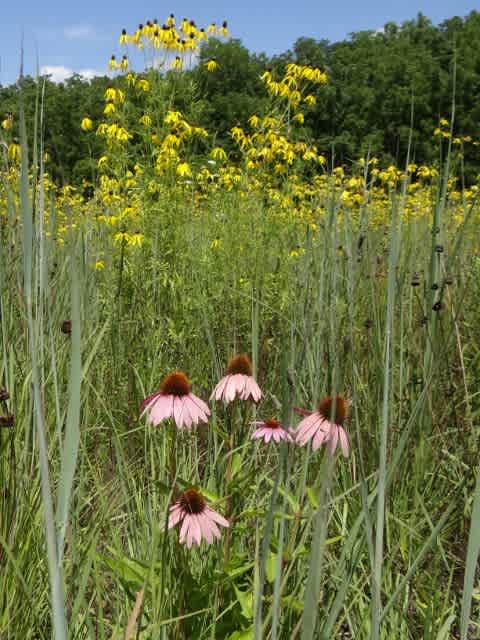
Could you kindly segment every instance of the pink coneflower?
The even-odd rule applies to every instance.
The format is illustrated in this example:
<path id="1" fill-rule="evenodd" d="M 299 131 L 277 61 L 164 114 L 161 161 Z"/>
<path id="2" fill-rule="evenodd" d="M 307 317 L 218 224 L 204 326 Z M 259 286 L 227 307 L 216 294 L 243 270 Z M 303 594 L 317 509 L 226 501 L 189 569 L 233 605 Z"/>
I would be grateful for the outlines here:
<path id="1" fill-rule="evenodd" d="M 159 391 L 145 398 L 140 408 L 142 417 L 147 412 L 149 423 L 156 426 L 161 422 L 169 418 L 173 418 L 178 428 L 190 428 L 200 422 L 207 422 L 210 412 L 207 404 L 191 392 L 190 384 L 186 375 L 178 370 L 163 378 Z"/>
<path id="2" fill-rule="evenodd" d="M 223 517 L 208 506 L 201 493 L 194 489 L 190 488 L 184 492 L 170 508 L 168 523 L 168 528 L 170 529 L 181 523 L 180 536 L 180 543 L 186 543 L 188 548 L 191 548 L 192 544 L 200 545 L 202 538 L 205 538 L 208 544 L 212 543 L 215 538 L 220 538 L 220 531 L 217 525 L 225 527 L 229 527 L 229 522 Z"/>
<path id="3" fill-rule="evenodd" d="M 264 421 L 255 421 L 250 423 L 257 428 L 250 438 L 253 439 L 263 439 L 267 443 L 271 441 L 278 443 L 283 440 L 291 442 L 292 438 L 284 426 L 277 420 L 273 418 L 271 418 Z"/>
<path id="4" fill-rule="evenodd" d="M 230 361 L 227 368 L 227 374 L 218 382 L 211 395 L 210 399 L 221 400 L 228 404 L 234 400 L 237 396 L 243 400 L 251 400 L 256 403 L 262 398 L 262 392 L 252 375 L 252 365 L 249 357 L 243 354 L 240 354 L 233 357 Z"/>
<path id="5" fill-rule="evenodd" d="M 319 404 L 317 410 L 313 412 L 297 408 L 297 412 L 306 416 L 299 424 L 295 432 L 295 442 L 301 446 L 312 440 L 312 448 L 315 452 L 323 443 L 328 443 L 328 451 L 332 456 L 335 451 L 339 440 L 343 455 L 347 457 L 349 453 L 349 444 L 348 437 L 342 425 L 348 414 L 348 403 L 346 399 L 341 396 L 326 396 Z"/>

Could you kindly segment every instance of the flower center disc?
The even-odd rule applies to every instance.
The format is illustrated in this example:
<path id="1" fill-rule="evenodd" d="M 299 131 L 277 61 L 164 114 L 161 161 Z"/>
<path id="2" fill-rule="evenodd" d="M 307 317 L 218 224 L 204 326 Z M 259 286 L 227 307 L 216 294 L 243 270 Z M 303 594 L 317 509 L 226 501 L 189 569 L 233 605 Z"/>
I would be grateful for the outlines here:
<path id="1" fill-rule="evenodd" d="M 269 418 L 268 420 L 265 420 L 265 427 L 271 429 L 277 429 L 281 428 L 281 425 L 279 421 L 273 418 Z"/>
<path id="2" fill-rule="evenodd" d="M 203 497 L 200 493 L 193 489 L 189 489 L 181 495 L 179 501 L 181 506 L 183 510 L 189 513 L 194 514 L 199 514 L 203 512 L 205 508 L 206 503 Z"/>
<path id="3" fill-rule="evenodd" d="M 165 377 L 161 383 L 160 390 L 163 394 L 167 395 L 184 396 L 190 394 L 190 385 L 187 376 L 183 373 L 179 371 L 176 371 Z"/>
<path id="4" fill-rule="evenodd" d="M 231 375 L 240 374 L 251 376 L 252 374 L 252 364 L 249 357 L 244 354 L 240 354 L 233 357 L 228 364 L 227 373 Z"/>
<path id="5" fill-rule="evenodd" d="M 321 400 L 318 406 L 318 412 L 327 420 L 331 420 L 338 425 L 342 425 L 348 414 L 348 404 L 346 399 L 341 396 L 331 397 L 333 396 L 328 396 Z"/>

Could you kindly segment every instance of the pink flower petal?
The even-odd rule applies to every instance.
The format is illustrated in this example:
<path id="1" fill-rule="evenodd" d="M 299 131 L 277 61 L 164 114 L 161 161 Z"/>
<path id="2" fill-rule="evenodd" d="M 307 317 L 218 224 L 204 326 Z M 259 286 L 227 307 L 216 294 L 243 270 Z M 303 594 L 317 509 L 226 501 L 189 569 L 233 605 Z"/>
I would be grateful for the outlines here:
<path id="1" fill-rule="evenodd" d="M 156 402 L 151 407 L 149 411 L 149 415 L 148 419 L 151 425 L 157 426 L 159 423 L 173 415 L 173 400 L 174 396 L 161 394 L 158 398 Z"/>
<path id="2" fill-rule="evenodd" d="M 229 523 L 225 518 L 209 507 L 207 506 L 205 510 L 205 513 L 207 513 L 210 520 L 212 520 L 217 523 L 225 527 L 230 527 Z"/>
<path id="3" fill-rule="evenodd" d="M 243 400 L 247 400 L 251 398 L 254 402 L 258 402 L 262 397 L 262 392 L 260 388 L 256 382 L 252 377 L 248 377 L 245 387 L 245 390 L 243 394 Z"/>
<path id="4" fill-rule="evenodd" d="M 272 431 L 274 431 L 270 429 L 266 429 L 265 432 L 266 432 L 265 435 L 264 439 L 267 444 L 271 439 L 273 435 Z"/>
<path id="5" fill-rule="evenodd" d="M 350 448 L 348 436 L 345 430 L 341 427 L 339 427 L 339 433 L 340 443 L 342 451 L 344 457 L 348 457 L 349 453 L 349 448 Z"/>
<path id="6" fill-rule="evenodd" d="M 337 445 L 339 436 L 338 433 L 338 426 L 334 424 L 334 428 L 332 428 L 330 432 L 330 436 L 328 444 L 328 451 L 332 456 L 335 452 Z"/>
<path id="7" fill-rule="evenodd" d="M 170 510 L 168 521 L 168 529 L 170 529 L 177 525 L 183 518 L 185 514 L 183 510 L 179 505 L 177 506 L 174 505 Z"/>
<path id="8" fill-rule="evenodd" d="M 192 521 L 192 536 L 194 543 L 195 541 L 197 545 L 200 545 L 202 537 L 202 533 L 199 518 L 199 516 L 193 513 L 191 517 Z"/>
<path id="9" fill-rule="evenodd" d="M 324 425 L 324 421 L 323 417 L 318 415 L 319 414 L 314 414 L 299 423 L 295 437 L 297 443 L 301 446 L 305 445 L 308 441 L 312 439 L 318 430 L 326 431 Z"/>
<path id="10" fill-rule="evenodd" d="M 328 440 L 328 434 L 325 430 L 319 429 L 313 438 L 312 443 L 312 447 L 313 451 L 314 451 L 318 450 L 323 443 Z"/>
<path id="11" fill-rule="evenodd" d="M 192 418 L 193 423 L 197 424 L 199 421 L 204 422 L 208 422 L 208 418 L 211 413 L 209 408 L 207 404 L 201 399 L 197 396 L 192 393 L 190 393 L 186 398 Z"/>
<path id="12" fill-rule="evenodd" d="M 203 537 L 205 538 L 208 544 L 210 544 L 213 542 L 214 536 L 213 530 L 211 525 L 215 523 L 210 522 L 208 516 L 203 513 L 198 516 L 199 523 Z"/>
<path id="13" fill-rule="evenodd" d="M 228 381 L 229 377 L 230 376 L 225 376 L 218 382 L 213 391 L 210 397 L 211 401 L 214 397 L 217 401 L 221 399 Z"/>
<path id="14" fill-rule="evenodd" d="M 184 543 L 188 534 L 190 526 L 189 514 L 185 514 L 184 517 L 181 528 L 180 533 L 179 541 L 180 543 Z"/>

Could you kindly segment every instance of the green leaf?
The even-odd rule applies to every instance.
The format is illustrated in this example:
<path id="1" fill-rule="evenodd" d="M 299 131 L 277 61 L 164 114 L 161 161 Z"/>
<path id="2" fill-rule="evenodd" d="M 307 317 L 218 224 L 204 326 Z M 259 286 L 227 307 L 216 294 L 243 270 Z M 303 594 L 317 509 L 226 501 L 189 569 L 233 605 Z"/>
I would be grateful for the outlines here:
<path id="1" fill-rule="evenodd" d="M 239 603 L 241 608 L 242 614 L 246 619 L 251 620 L 253 619 L 253 593 L 250 591 L 242 591 L 234 585 L 234 589 L 236 594 L 237 600 Z"/>

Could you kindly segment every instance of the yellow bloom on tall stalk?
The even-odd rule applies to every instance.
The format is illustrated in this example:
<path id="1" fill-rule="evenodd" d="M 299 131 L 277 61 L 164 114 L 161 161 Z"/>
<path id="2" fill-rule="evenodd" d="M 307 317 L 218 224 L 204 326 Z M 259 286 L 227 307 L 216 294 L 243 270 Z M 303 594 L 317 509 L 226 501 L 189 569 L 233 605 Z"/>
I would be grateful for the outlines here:
<path id="1" fill-rule="evenodd" d="M 8 157 L 12 162 L 19 163 L 21 159 L 21 150 L 20 146 L 17 141 L 14 141 L 9 145 L 8 150 Z"/>
<path id="2" fill-rule="evenodd" d="M 7 114 L 3 121 L 1 122 L 1 126 L 4 130 L 8 130 L 12 128 L 13 124 L 13 115 L 11 114 Z"/>
<path id="3" fill-rule="evenodd" d="M 229 33 L 227 21 L 223 21 L 222 26 L 219 28 L 218 33 L 224 37 L 228 37 L 230 35 Z"/>
<path id="4" fill-rule="evenodd" d="M 192 172 L 190 167 L 188 163 L 186 162 L 182 162 L 177 165 L 177 167 L 176 172 L 178 176 L 183 177 L 190 177 L 192 176 Z"/>
<path id="5" fill-rule="evenodd" d="M 110 101 L 108 101 L 104 109 L 104 113 L 105 115 L 109 115 L 115 113 L 116 109 L 114 103 Z"/>
<path id="6" fill-rule="evenodd" d="M 219 65 L 216 59 L 214 58 L 210 59 L 205 63 L 205 64 L 207 71 L 212 72 L 216 71 L 219 67 Z"/>
<path id="7" fill-rule="evenodd" d="M 87 115 L 82 119 L 81 124 L 81 129 L 84 131 L 88 131 L 92 130 L 93 126 L 93 122 L 92 121 L 88 115 Z"/>
<path id="8" fill-rule="evenodd" d="M 140 124 L 144 124 L 143 125 L 148 127 L 151 126 L 152 122 L 151 117 L 147 114 L 145 114 L 141 116 L 139 120 Z"/>
<path id="9" fill-rule="evenodd" d="M 119 40 L 119 44 L 122 45 L 126 45 L 128 42 L 128 36 L 126 30 L 127 29 L 122 29 L 121 36 L 120 34 Z"/>
<path id="10" fill-rule="evenodd" d="M 181 70 L 183 67 L 183 63 L 182 59 L 178 56 L 176 56 L 172 63 L 172 69 Z"/>
<path id="11" fill-rule="evenodd" d="M 127 241 L 129 246 L 136 246 L 141 247 L 144 241 L 144 235 L 138 232 L 130 236 L 129 237 Z"/>
<path id="12" fill-rule="evenodd" d="M 147 92 L 150 90 L 150 85 L 149 81 L 145 79 L 142 79 L 138 81 L 137 85 L 142 91 Z"/>
<path id="13" fill-rule="evenodd" d="M 220 147 L 216 147 L 212 149 L 211 154 L 212 158 L 216 160 L 224 160 L 228 157 L 224 149 Z"/>
<path id="14" fill-rule="evenodd" d="M 128 70 L 129 66 L 129 61 L 127 56 L 125 55 L 123 55 L 120 64 L 120 68 L 123 70 Z"/>

